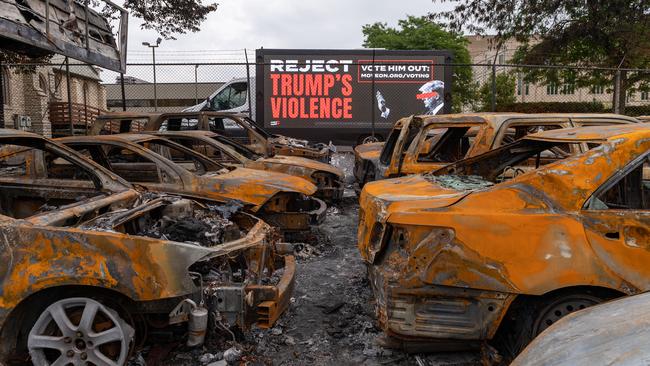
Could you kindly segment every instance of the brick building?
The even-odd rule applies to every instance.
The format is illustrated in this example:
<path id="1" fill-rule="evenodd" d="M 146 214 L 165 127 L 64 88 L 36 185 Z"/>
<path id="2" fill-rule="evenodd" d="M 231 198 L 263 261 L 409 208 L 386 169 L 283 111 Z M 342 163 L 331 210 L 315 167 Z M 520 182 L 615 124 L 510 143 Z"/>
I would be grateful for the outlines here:
<path id="1" fill-rule="evenodd" d="M 100 78 L 99 70 L 92 66 L 83 64 L 70 64 L 70 99 L 68 99 L 66 79 L 66 70 L 63 57 L 55 56 L 49 65 L 28 68 L 15 66 L 2 66 L 2 88 L 4 103 L 4 115 L 5 127 L 25 129 L 47 136 L 51 136 L 59 131 L 70 130 L 70 119 L 68 111 L 68 102 L 72 102 L 72 120 L 76 128 L 86 123 L 91 123 L 99 112 L 106 110 L 106 92 Z"/>

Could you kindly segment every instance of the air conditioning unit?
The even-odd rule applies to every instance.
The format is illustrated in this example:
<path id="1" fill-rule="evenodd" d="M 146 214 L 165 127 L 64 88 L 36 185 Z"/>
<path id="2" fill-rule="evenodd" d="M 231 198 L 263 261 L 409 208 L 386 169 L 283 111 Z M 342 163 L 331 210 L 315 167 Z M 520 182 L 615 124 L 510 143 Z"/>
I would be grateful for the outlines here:
<path id="1" fill-rule="evenodd" d="M 15 115 L 14 118 L 14 125 L 16 129 L 24 130 L 26 131 L 30 131 L 32 127 L 31 118 L 30 116 L 22 115 Z"/>

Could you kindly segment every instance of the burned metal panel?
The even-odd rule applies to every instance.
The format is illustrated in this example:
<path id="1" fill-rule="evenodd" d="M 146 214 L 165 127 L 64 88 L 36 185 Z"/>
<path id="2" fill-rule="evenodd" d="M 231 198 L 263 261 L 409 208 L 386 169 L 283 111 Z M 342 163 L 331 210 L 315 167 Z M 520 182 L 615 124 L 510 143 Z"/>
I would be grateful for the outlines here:
<path id="1" fill-rule="evenodd" d="M 401 311 L 425 302 L 438 309 L 439 317 L 446 314 L 440 304 L 452 298 L 469 297 L 467 307 L 461 307 L 462 301 L 453 300 L 454 306 L 466 309 L 453 313 L 468 315 L 459 324 L 470 324 L 471 314 L 481 314 L 482 295 L 467 295 L 476 291 L 498 293 L 503 302 L 491 305 L 498 312 L 505 312 L 510 301 L 518 294 L 543 295 L 555 290 L 580 286 L 591 286 L 611 289 L 624 294 L 633 294 L 650 290 L 650 272 L 646 271 L 645 248 L 648 241 L 648 219 L 646 213 L 610 212 L 595 213 L 581 210 L 590 196 L 610 178 L 650 150 L 650 130 L 634 126 L 591 128 L 587 130 L 550 131 L 531 136 L 530 140 L 546 141 L 546 136 L 555 140 L 573 141 L 577 136 L 605 138 L 606 142 L 580 155 L 575 155 L 515 177 L 503 183 L 486 185 L 464 184 L 462 180 L 450 184 L 420 176 L 414 176 L 368 183 L 360 196 L 359 250 L 374 274 L 379 316 L 387 331 L 403 332 L 403 336 L 418 335 L 403 320 L 405 314 L 393 312 L 393 304 Z M 502 317 L 494 315 L 488 323 L 479 323 L 482 327 L 479 333 L 466 329 L 469 338 L 490 339 Z M 443 295 L 430 290 L 441 286 L 451 292 Z M 620 233 L 617 238 L 607 238 L 605 234 L 611 232 Z M 420 299 L 412 293 L 429 293 Z M 449 332 L 432 336 L 453 337 Z M 414 310 L 415 317 L 423 314 Z"/>
<path id="2" fill-rule="evenodd" d="M 128 14 L 124 9 L 107 0 L 102 0 L 106 7 L 118 13 L 119 23 L 118 35 L 112 30 L 107 17 L 79 2 L 68 0 L 7 0 L 0 2 L 0 37 L 8 48 L 34 56 L 39 56 L 49 53 L 56 53 L 118 72 L 126 72 L 126 57 Z"/>

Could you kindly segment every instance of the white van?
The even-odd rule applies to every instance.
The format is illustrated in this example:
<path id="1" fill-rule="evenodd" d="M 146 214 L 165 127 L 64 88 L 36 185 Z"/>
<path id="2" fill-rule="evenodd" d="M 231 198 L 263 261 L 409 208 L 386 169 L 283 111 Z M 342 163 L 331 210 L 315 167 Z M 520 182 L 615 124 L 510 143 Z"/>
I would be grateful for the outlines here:
<path id="1" fill-rule="evenodd" d="M 235 112 L 248 114 L 253 120 L 255 113 L 255 98 L 250 99 L 249 94 L 255 95 L 255 77 L 250 78 L 251 84 L 249 87 L 247 78 L 239 78 L 233 79 L 227 82 L 213 93 L 211 96 L 201 103 L 184 109 L 183 112 L 196 112 L 206 110 L 225 112 Z M 210 103 L 209 108 L 205 108 L 207 103 Z"/>

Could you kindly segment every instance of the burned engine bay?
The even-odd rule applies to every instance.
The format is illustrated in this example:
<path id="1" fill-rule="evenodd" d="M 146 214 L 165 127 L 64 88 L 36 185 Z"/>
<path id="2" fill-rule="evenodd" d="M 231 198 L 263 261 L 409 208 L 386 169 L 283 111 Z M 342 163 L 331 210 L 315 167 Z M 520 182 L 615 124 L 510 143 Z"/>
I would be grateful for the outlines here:
<path id="1" fill-rule="evenodd" d="M 169 324 L 179 324 L 189 320 L 193 309 L 205 307 L 209 313 L 210 323 L 229 333 L 231 328 L 248 329 L 253 323 L 262 328 L 270 327 L 286 308 L 293 286 L 293 268 L 288 269 L 284 266 L 293 264 L 293 257 L 281 255 L 292 250 L 288 244 L 278 244 L 279 233 L 262 221 L 243 211 L 243 205 L 235 200 L 224 204 L 206 204 L 193 200 L 147 192 L 130 208 L 120 209 L 97 217 L 82 224 L 80 228 L 86 230 L 107 231 L 184 243 L 198 247 L 210 249 L 203 258 L 190 266 L 188 270 L 193 281 L 200 291 L 194 299 L 183 302 L 170 314 Z M 196 346 L 202 342 L 193 337 L 190 330 L 188 345 Z"/>

